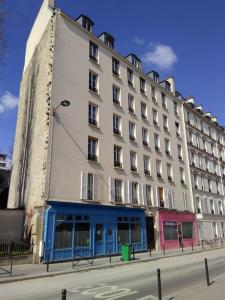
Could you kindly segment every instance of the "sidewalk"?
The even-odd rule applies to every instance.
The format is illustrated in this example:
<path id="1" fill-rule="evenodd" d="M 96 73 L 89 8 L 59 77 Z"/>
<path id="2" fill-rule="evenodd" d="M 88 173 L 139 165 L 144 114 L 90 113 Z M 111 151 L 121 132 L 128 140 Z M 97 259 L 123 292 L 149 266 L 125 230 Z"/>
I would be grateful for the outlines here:
<path id="1" fill-rule="evenodd" d="M 72 268 L 72 262 L 59 263 L 49 264 L 49 271 L 47 272 L 47 264 L 31 264 L 17 265 L 13 266 L 12 277 L 7 274 L 3 274 L 0 269 L 0 284 L 39 278 L 49 277 L 77 272 L 82 272 L 97 269 L 111 268 L 128 264 L 146 262 L 150 260 L 152 261 L 165 258 L 177 256 L 185 255 L 218 249 L 225 248 L 218 244 L 218 247 L 208 245 L 204 245 L 204 249 L 202 249 L 202 246 L 195 246 L 193 252 L 191 248 L 184 248 L 182 253 L 182 249 L 166 250 L 165 257 L 163 251 L 152 251 L 151 256 L 149 252 L 147 252 L 136 254 L 135 252 L 135 260 L 128 262 L 123 262 L 120 260 L 120 256 L 111 256 L 111 264 L 109 257 L 99 258 L 94 259 L 93 266 L 86 261 L 82 261 L 80 262 Z"/>

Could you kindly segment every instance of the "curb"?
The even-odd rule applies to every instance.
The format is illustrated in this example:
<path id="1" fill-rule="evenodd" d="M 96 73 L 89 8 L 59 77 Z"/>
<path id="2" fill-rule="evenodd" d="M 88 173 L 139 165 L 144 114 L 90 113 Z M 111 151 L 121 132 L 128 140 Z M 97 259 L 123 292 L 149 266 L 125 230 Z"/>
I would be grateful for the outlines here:
<path id="1" fill-rule="evenodd" d="M 224 249 L 225 247 L 224 245 L 224 247 L 216 248 L 202 249 L 191 252 L 182 252 L 180 253 L 163 256 L 149 258 L 143 259 L 137 259 L 133 261 L 125 262 L 121 262 L 113 264 L 114 263 L 101 266 L 95 266 L 83 269 L 72 270 L 64 271 L 57 271 L 50 273 L 46 273 L 29 276 L 23 276 L 15 278 L 8 278 L 4 280 L 0 280 L 0 284 L 10 283 L 24 281 L 36 279 L 45 278 L 63 275 L 75 273 L 88 272 L 88 271 L 97 270 L 107 269 L 119 267 L 123 266 L 127 266 L 131 264 L 139 263 L 143 263 L 160 260 L 160 259 L 164 259 L 174 257 L 189 255 L 191 255 L 204 252 L 209 251 Z"/>

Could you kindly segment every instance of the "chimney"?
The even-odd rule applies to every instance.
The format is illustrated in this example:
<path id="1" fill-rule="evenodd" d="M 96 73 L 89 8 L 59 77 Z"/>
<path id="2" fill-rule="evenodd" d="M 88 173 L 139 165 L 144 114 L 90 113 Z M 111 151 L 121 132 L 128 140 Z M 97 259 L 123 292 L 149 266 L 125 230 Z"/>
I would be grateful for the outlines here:
<path id="1" fill-rule="evenodd" d="M 206 112 L 204 115 L 206 116 L 204 117 L 207 117 L 211 119 L 212 117 L 210 112 Z"/>
<path id="2" fill-rule="evenodd" d="M 217 123 L 217 117 L 212 117 L 211 120 L 212 122 Z"/>
<path id="3" fill-rule="evenodd" d="M 186 100 L 186 102 L 192 105 L 193 107 L 195 103 L 194 97 L 193 96 L 189 96 Z"/>
<path id="4" fill-rule="evenodd" d="M 196 105 L 196 110 L 200 111 L 201 113 L 203 109 L 202 106 L 203 105 L 198 105 L 197 107 Z"/>

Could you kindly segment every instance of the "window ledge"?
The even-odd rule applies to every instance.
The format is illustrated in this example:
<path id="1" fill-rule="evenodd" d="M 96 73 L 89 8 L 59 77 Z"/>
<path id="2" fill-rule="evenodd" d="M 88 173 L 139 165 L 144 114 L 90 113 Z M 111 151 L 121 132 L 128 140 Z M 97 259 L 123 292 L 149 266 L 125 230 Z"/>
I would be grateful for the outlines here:
<path id="1" fill-rule="evenodd" d="M 100 98 L 100 94 L 97 92 L 91 91 L 93 90 L 89 89 L 89 92 L 94 95 Z"/>
<path id="2" fill-rule="evenodd" d="M 131 170 L 129 171 L 135 175 L 139 175 L 138 169 L 137 171 L 133 171 Z"/>
<path id="3" fill-rule="evenodd" d="M 95 65 L 99 68 L 100 68 L 100 66 L 99 62 L 94 60 L 95 59 L 91 59 L 89 56 L 89 61 Z"/>
<path id="4" fill-rule="evenodd" d="M 84 199 L 80 199 L 83 201 L 87 203 L 93 203 L 100 204 L 101 202 L 96 200 Z"/>
<path id="5" fill-rule="evenodd" d="M 98 165 L 100 165 L 99 161 L 95 161 L 87 159 L 86 161 L 93 164 Z"/>
<path id="6" fill-rule="evenodd" d="M 94 125 L 90 123 L 88 123 L 89 126 L 94 128 L 100 130 L 100 127 L 98 125 Z"/>
<path id="7" fill-rule="evenodd" d="M 118 76 L 113 73 L 112 72 L 113 77 L 117 80 L 121 82 L 122 82 L 122 78 L 118 75 Z"/>
<path id="8" fill-rule="evenodd" d="M 118 170 L 124 172 L 124 168 L 122 167 L 113 166 L 113 169 Z"/>

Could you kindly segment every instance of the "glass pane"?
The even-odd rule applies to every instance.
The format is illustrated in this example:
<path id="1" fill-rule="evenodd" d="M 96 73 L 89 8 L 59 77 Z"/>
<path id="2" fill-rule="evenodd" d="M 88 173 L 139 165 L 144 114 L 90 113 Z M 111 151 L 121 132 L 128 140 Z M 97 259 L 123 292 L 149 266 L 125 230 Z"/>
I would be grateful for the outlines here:
<path id="1" fill-rule="evenodd" d="M 141 228 L 140 224 L 131 224 L 131 243 L 136 243 L 141 242 Z"/>
<path id="2" fill-rule="evenodd" d="M 73 224 L 71 223 L 63 223 L 59 224 L 56 224 L 55 235 L 55 249 L 60 249 L 71 248 L 72 246 L 72 236 Z"/>
<path id="3" fill-rule="evenodd" d="M 183 223 L 182 224 L 182 229 L 183 235 L 183 239 L 192 239 L 193 237 L 193 223 L 191 222 L 185 222 Z"/>
<path id="4" fill-rule="evenodd" d="M 177 240 L 178 238 L 177 230 L 177 226 L 176 222 L 164 222 L 164 239 L 167 240 Z"/>
<path id="5" fill-rule="evenodd" d="M 75 226 L 75 247 L 89 247 L 90 229 L 90 224 L 88 223 L 76 223 Z"/>
<path id="6" fill-rule="evenodd" d="M 95 239 L 95 241 L 102 241 L 103 239 L 103 225 L 101 224 L 96 224 Z"/>
<path id="7" fill-rule="evenodd" d="M 117 228 L 118 231 L 117 234 L 118 243 L 130 243 L 129 234 L 129 223 L 118 223 Z"/>

